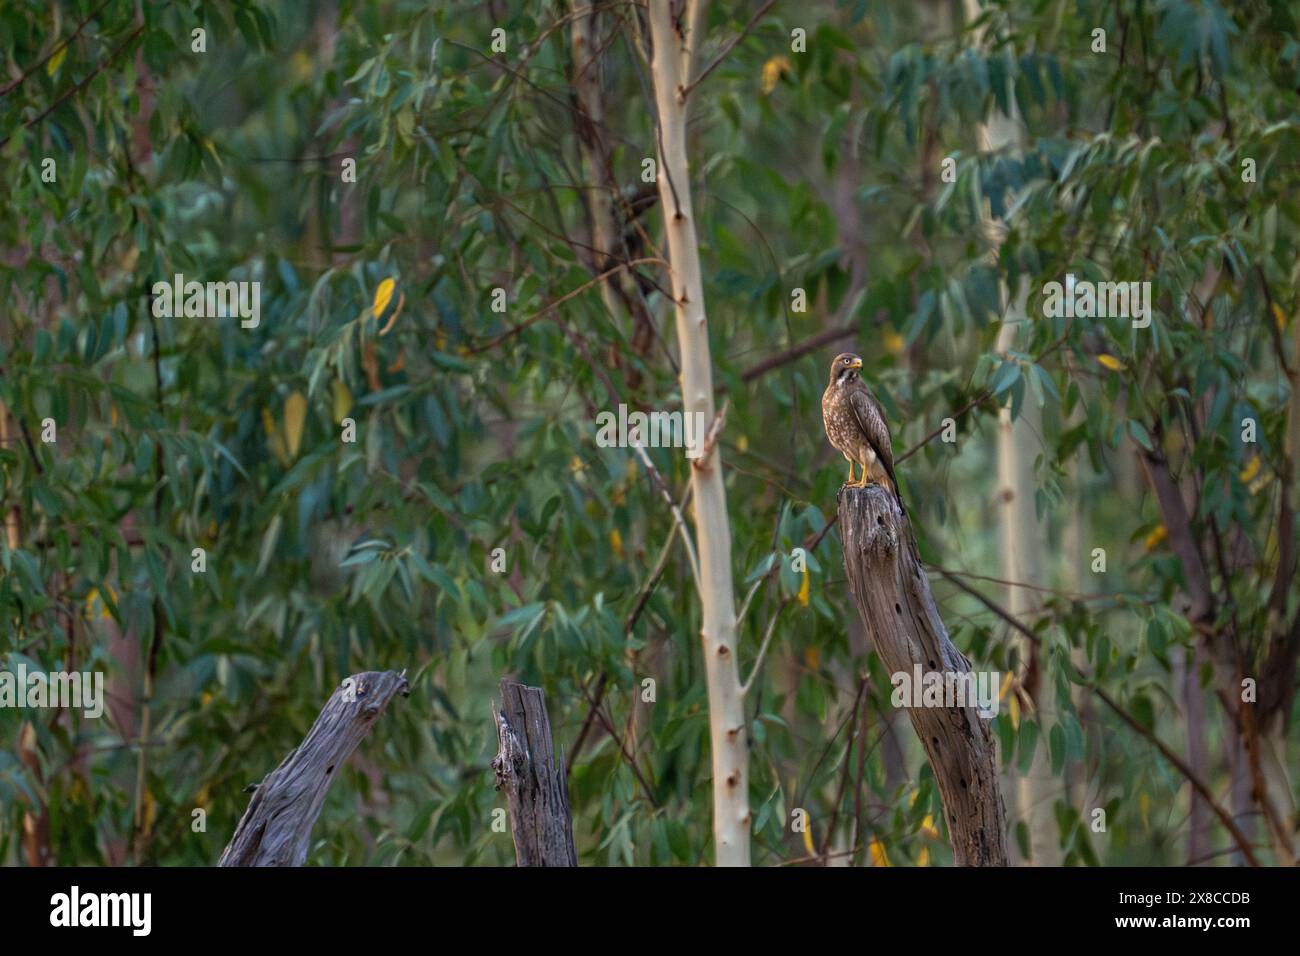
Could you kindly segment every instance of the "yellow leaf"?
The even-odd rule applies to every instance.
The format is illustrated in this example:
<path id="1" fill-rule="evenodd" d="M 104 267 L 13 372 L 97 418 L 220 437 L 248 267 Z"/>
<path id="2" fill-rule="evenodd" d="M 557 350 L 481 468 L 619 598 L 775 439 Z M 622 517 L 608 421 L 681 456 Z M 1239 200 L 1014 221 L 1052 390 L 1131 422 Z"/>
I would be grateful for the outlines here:
<path id="1" fill-rule="evenodd" d="M 934 824 L 933 818 L 931 814 L 927 814 L 924 818 L 921 825 L 921 832 L 926 836 L 933 839 L 940 839 L 940 834 Z"/>
<path id="2" fill-rule="evenodd" d="M 807 666 L 814 671 L 819 670 L 820 666 L 820 650 L 816 647 L 809 646 L 805 651 L 805 661 Z"/>
<path id="3" fill-rule="evenodd" d="M 1011 688 L 1013 683 L 1013 674 L 1009 671 L 1004 678 L 999 691 L 999 700 L 1005 700 L 1007 696 L 1008 692 Z"/>
<path id="4" fill-rule="evenodd" d="M 1125 369 L 1124 363 L 1112 355 L 1105 353 L 1097 355 L 1098 362 L 1105 367 L 1113 371 L 1119 371 Z"/>
<path id="5" fill-rule="evenodd" d="M 1018 729 L 1020 718 L 1020 709 L 1018 696 L 1013 694 L 1008 701 L 1008 708 L 1010 720 L 1014 731 Z"/>
<path id="6" fill-rule="evenodd" d="M 816 850 L 813 841 L 811 831 L 806 825 L 802 832 L 803 842 L 808 855 L 812 856 L 816 855 Z"/>
<path id="7" fill-rule="evenodd" d="M 372 303 L 372 313 L 376 321 L 387 307 L 395 289 L 395 280 L 391 278 L 386 278 L 381 281 L 376 289 Z"/>
<path id="8" fill-rule="evenodd" d="M 798 600 L 800 605 L 805 607 L 809 605 L 810 589 L 810 575 L 806 567 L 802 573 L 802 579 L 798 594 Z"/>
<path id="9" fill-rule="evenodd" d="M 100 592 L 97 588 L 93 588 L 87 593 L 86 602 L 86 619 L 93 620 L 96 616 L 96 608 L 98 607 L 98 618 L 103 619 L 111 619 L 111 613 L 108 608 L 108 602 L 101 597 Z M 111 587 L 106 587 L 109 597 L 115 604 L 118 596 Z"/>
<path id="10" fill-rule="evenodd" d="M 65 44 L 51 57 L 46 66 L 47 74 L 52 77 L 54 76 L 64 61 L 67 53 L 67 45 Z"/>
<path id="11" fill-rule="evenodd" d="M 1243 470 L 1239 474 L 1240 481 L 1244 484 L 1249 484 L 1258 474 L 1261 468 L 1262 464 L 1260 457 L 1257 453 L 1251 459 Z"/>
<path id="12" fill-rule="evenodd" d="M 872 861 L 872 866 L 883 867 L 888 867 L 890 864 L 883 844 L 877 839 L 873 838 L 869 846 L 870 857 Z"/>
<path id="13" fill-rule="evenodd" d="M 1282 309 L 1277 303 L 1273 303 L 1272 310 L 1278 330 L 1284 330 L 1285 326 L 1285 316 Z"/>
<path id="14" fill-rule="evenodd" d="M 918 867 L 928 867 L 930 864 L 930 857 L 928 847 L 922 847 L 920 854 L 918 855 L 917 864 Z"/>
<path id="15" fill-rule="evenodd" d="M 296 458 L 300 447 L 304 428 L 307 403 L 305 397 L 299 392 L 293 392 L 286 401 L 284 412 L 284 431 L 289 459 Z"/>
<path id="16" fill-rule="evenodd" d="M 345 382 L 340 379 L 335 379 L 333 386 L 333 419 L 336 424 L 341 424 L 342 420 L 347 416 L 353 405 L 353 397 Z"/>
<path id="17" fill-rule="evenodd" d="M 1167 538 L 1167 530 L 1164 524 L 1159 524 L 1146 538 L 1144 544 L 1147 552 L 1151 552 L 1162 542 Z"/>
<path id="18" fill-rule="evenodd" d="M 763 95 L 768 95 L 774 90 L 782 75 L 791 72 L 792 67 L 789 60 L 783 56 L 778 56 L 770 59 L 763 65 L 761 82 Z"/>
<path id="19" fill-rule="evenodd" d="M 624 556 L 623 544 L 620 532 L 616 527 L 610 531 L 609 537 L 611 547 L 618 559 L 622 560 Z"/>
<path id="20" fill-rule="evenodd" d="M 746 435 L 742 434 L 737 438 L 737 449 L 742 453 L 748 452 L 749 443 Z"/>
<path id="21" fill-rule="evenodd" d="M 288 465 L 288 460 L 285 451 L 283 437 L 277 429 L 271 412 L 263 407 L 262 412 L 262 422 L 272 451 L 281 465 Z"/>
<path id="22" fill-rule="evenodd" d="M 883 335 L 883 339 L 886 350 L 893 355 L 900 355 L 903 351 L 905 347 L 905 340 L 899 333 L 892 329 L 887 329 Z"/>

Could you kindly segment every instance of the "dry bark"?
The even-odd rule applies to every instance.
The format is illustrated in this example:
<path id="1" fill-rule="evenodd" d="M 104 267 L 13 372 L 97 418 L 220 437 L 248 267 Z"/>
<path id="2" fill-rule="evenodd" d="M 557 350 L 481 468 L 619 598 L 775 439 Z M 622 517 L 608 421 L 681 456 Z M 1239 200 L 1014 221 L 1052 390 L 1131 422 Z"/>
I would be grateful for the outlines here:
<path id="1" fill-rule="evenodd" d="M 889 672 L 912 674 L 915 663 L 924 671 L 958 674 L 971 672 L 970 663 L 950 641 L 921 565 L 910 524 L 889 493 L 877 485 L 861 488 L 842 488 L 839 503 L 845 566 L 850 589 L 880 659 Z M 905 708 L 924 747 L 938 786 L 957 865 L 1002 866 L 1007 864 L 1004 816 L 994 741 L 988 722 L 980 716 L 975 706 Z"/>
<path id="2" fill-rule="evenodd" d="M 497 788 L 506 791 L 517 863 L 520 867 L 577 866 L 576 853 L 572 832 L 570 804 L 563 761 L 556 759 L 549 721 L 542 690 L 507 679 L 501 681 L 502 708 L 496 715 L 496 728 L 501 749 L 491 765 L 497 776 Z"/>
<path id="3" fill-rule="evenodd" d="M 347 760 L 396 694 L 409 695 L 405 672 L 362 672 L 351 677 L 335 690 L 301 744 L 257 786 L 249 805 L 220 860 L 219 866 L 302 866 L 307 856 L 311 832 L 336 771 Z"/>

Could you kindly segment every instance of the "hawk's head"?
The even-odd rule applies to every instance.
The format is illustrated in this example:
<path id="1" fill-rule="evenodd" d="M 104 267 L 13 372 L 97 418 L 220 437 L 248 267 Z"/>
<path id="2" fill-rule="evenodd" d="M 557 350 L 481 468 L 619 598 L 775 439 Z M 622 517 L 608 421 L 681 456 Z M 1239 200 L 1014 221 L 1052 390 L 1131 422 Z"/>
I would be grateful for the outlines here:
<path id="1" fill-rule="evenodd" d="M 843 386 L 856 380 L 863 363 L 860 357 L 852 353 L 842 353 L 833 360 L 830 372 L 830 383 Z"/>

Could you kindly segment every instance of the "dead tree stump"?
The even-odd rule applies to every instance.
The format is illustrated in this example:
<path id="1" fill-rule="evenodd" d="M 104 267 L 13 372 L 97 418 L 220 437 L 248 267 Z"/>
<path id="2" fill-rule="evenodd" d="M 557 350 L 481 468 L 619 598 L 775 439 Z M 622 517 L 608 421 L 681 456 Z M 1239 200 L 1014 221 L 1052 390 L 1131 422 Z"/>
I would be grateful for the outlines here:
<path id="1" fill-rule="evenodd" d="M 307 856 L 311 831 L 336 772 L 368 733 L 394 695 L 410 693 L 404 672 L 362 672 L 347 679 L 331 696 L 302 743 L 256 787 L 252 799 L 220 861 L 219 866 L 302 866 Z"/>
<path id="2" fill-rule="evenodd" d="M 951 643 L 931 593 L 908 518 L 901 511 L 892 495 L 876 484 L 864 488 L 842 487 L 838 507 L 846 571 L 851 592 L 881 661 L 891 674 L 912 672 L 917 663 L 924 673 L 970 674 L 970 661 Z M 1007 864 L 1004 818 L 994 740 L 988 724 L 975 706 L 907 707 L 908 716 L 925 749 L 938 786 L 957 865 L 1002 866 Z"/>
<path id="3" fill-rule="evenodd" d="M 542 691 L 538 688 L 528 687 L 507 678 L 500 682 L 502 705 L 500 712 L 494 711 L 500 750 L 491 763 L 497 779 L 497 789 L 506 791 L 517 865 L 523 867 L 577 867 L 576 852 L 572 833 L 570 805 L 563 761 L 556 761 L 549 722 Z"/>

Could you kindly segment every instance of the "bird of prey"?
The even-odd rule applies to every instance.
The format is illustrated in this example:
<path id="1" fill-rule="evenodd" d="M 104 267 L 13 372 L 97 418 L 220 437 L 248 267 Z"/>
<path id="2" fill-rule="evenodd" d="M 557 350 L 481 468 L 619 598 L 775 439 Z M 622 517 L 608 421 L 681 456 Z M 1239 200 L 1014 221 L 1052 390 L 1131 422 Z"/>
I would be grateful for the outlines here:
<path id="1" fill-rule="evenodd" d="M 861 378 L 862 359 L 853 353 L 843 353 L 835 357 L 831 366 L 828 385 L 822 397 L 822 409 L 825 432 L 830 442 L 849 462 L 849 487 L 863 487 L 870 482 L 880 484 L 895 495 L 901 509 L 903 505 L 894 470 L 893 452 L 889 429 L 883 410 Z M 854 463 L 863 468 L 860 480 L 854 481 Z"/>

